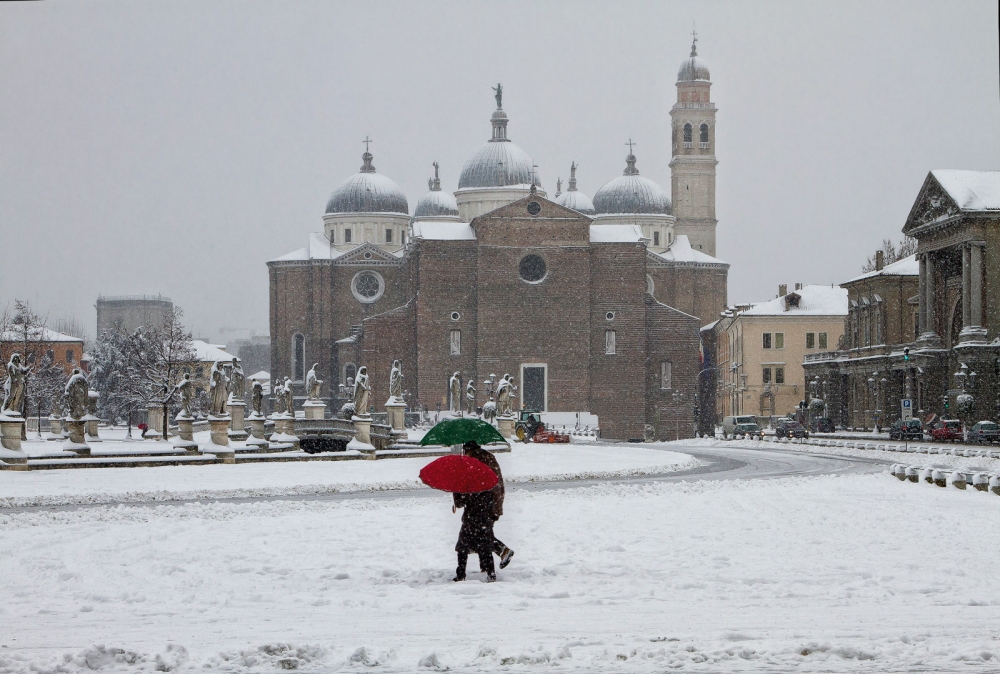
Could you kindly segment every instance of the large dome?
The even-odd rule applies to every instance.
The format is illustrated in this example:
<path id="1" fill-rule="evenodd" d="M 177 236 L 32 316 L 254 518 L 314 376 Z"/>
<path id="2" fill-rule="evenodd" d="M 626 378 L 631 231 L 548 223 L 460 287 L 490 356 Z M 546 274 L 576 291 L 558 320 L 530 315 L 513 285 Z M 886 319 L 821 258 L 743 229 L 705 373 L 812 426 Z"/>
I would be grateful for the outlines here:
<path id="1" fill-rule="evenodd" d="M 363 165 L 360 172 L 348 178 L 333 192 L 327 204 L 326 214 L 361 213 L 394 213 L 409 214 L 408 203 L 404 193 L 396 183 L 387 177 L 376 173 L 372 163 L 372 155 L 366 151 L 363 156 Z"/>
<path id="2" fill-rule="evenodd" d="M 693 42 L 690 56 L 681 63 L 678 73 L 678 81 L 710 81 L 710 73 L 708 68 L 704 61 L 698 57 L 696 49 L 696 43 Z"/>
<path id="3" fill-rule="evenodd" d="M 631 153 L 627 158 L 628 165 L 623 175 L 608 182 L 598 190 L 593 199 L 593 204 L 597 214 L 671 214 L 671 202 L 666 192 L 655 182 L 639 175 L 635 166 L 636 158 Z"/>
<path id="4" fill-rule="evenodd" d="M 507 116 L 499 106 L 492 116 L 493 136 L 490 141 L 483 145 L 470 160 L 466 162 L 460 175 L 458 188 L 486 188 L 533 184 L 533 161 L 525 152 L 506 137 Z M 538 184 L 537 176 L 534 176 L 534 183 Z"/>

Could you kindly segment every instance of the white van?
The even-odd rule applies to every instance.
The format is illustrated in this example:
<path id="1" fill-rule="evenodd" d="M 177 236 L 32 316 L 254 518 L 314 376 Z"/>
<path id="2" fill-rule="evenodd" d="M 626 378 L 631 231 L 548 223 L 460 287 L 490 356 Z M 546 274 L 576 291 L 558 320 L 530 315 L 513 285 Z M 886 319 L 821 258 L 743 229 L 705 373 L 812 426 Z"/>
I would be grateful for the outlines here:
<path id="1" fill-rule="evenodd" d="M 758 439 L 762 437 L 762 432 L 756 421 L 756 417 L 752 415 L 725 416 L 722 425 L 723 438 L 735 437 L 737 436 L 744 437 L 757 437 Z"/>

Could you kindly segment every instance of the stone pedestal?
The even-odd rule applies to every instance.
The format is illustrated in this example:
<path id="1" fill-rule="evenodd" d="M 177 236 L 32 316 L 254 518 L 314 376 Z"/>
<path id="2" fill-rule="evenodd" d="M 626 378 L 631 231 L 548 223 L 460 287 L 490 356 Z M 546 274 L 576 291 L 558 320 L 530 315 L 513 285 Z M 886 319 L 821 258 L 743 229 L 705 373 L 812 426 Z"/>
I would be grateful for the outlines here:
<path id="1" fill-rule="evenodd" d="M 275 425 L 275 429 L 270 439 L 271 444 L 281 443 L 284 444 L 291 444 L 296 449 L 300 448 L 299 439 L 295 434 L 294 423 L 294 417 L 288 413 L 271 415 Z"/>
<path id="2" fill-rule="evenodd" d="M 197 444 L 193 439 L 193 427 L 194 419 L 186 416 L 181 412 L 176 419 L 179 429 L 179 438 L 173 442 L 173 446 L 179 449 L 182 449 L 190 453 L 199 453 L 199 448 Z"/>
<path id="3" fill-rule="evenodd" d="M 320 400 L 308 400 L 302 404 L 306 419 L 321 420 L 325 418 L 325 414 L 326 404 Z"/>
<path id="4" fill-rule="evenodd" d="M 18 415 L 0 415 L 0 465 L 3 469 L 28 470 L 27 457 L 21 446 L 21 437 L 25 421 Z"/>
<path id="5" fill-rule="evenodd" d="M 161 404 L 147 406 L 147 430 L 144 439 L 156 440 L 161 439 L 163 426 L 163 412 Z"/>
<path id="6" fill-rule="evenodd" d="M 508 440 L 512 437 L 515 423 L 515 417 L 502 416 L 497 418 L 498 430 L 503 437 Z"/>
<path id="7" fill-rule="evenodd" d="M 229 414 L 232 420 L 229 432 L 229 439 L 240 441 L 247 439 L 248 435 L 245 430 L 244 415 L 245 415 L 246 403 L 241 401 L 229 401 L 228 406 Z"/>
<path id="8" fill-rule="evenodd" d="M 404 401 L 391 396 L 385 404 L 389 424 L 394 432 L 405 432 L 405 411 L 406 405 Z"/>
<path id="9" fill-rule="evenodd" d="M 82 418 L 78 420 L 70 418 L 66 420 L 66 425 L 68 426 L 69 436 L 64 442 L 63 449 L 67 451 L 72 451 L 80 455 L 90 455 L 90 448 L 85 439 L 85 422 Z"/>
<path id="10" fill-rule="evenodd" d="M 49 422 L 50 432 L 54 439 L 61 437 L 62 433 L 62 419 L 55 415 L 50 415 L 48 418 Z"/>
<path id="11" fill-rule="evenodd" d="M 270 446 L 264 436 L 265 432 L 265 417 L 256 413 L 251 413 L 247 420 L 250 426 L 250 436 L 246 441 L 246 445 L 260 449 L 266 449 Z"/>
<path id="12" fill-rule="evenodd" d="M 85 422 L 85 437 L 88 444 L 102 441 L 98 434 L 98 425 L 99 419 L 92 414 L 89 414 L 80 419 Z"/>
<path id="13" fill-rule="evenodd" d="M 355 433 L 355 437 L 347 445 L 347 450 L 355 450 L 361 452 L 368 458 L 375 459 L 375 448 L 371 443 L 370 429 L 372 422 L 371 416 L 356 416 L 352 416 Z"/>
<path id="14" fill-rule="evenodd" d="M 235 464 L 235 453 L 229 444 L 229 427 L 231 419 L 228 415 L 219 417 L 209 415 L 208 419 L 211 432 L 211 443 L 204 449 L 205 453 L 215 454 L 224 463 L 231 464 Z"/>

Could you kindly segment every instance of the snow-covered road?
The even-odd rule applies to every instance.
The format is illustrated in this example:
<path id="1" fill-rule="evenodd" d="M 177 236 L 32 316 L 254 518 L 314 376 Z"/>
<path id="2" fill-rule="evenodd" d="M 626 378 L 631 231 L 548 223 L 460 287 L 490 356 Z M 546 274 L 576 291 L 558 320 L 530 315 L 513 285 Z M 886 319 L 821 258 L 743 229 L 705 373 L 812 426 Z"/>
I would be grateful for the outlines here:
<path id="1" fill-rule="evenodd" d="M 94 507 L 26 512 L 0 511 L 0 671 L 74 671 L 105 667 L 129 671 L 273 671 L 279 669 L 409 672 L 421 667 L 457 671 L 596 671 L 657 672 L 678 668 L 699 671 L 995 671 L 1000 669 L 1000 586 L 992 543 L 1000 533 L 996 495 L 902 484 L 876 464 L 777 450 L 699 446 L 694 453 L 713 463 L 678 475 L 617 477 L 605 484 L 541 481 L 514 486 L 496 533 L 518 552 L 496 584 L 483 584 L 477 572 L 464 584 L 451 583 L 458 519 L 443 494 L 366 494 L 364 498 L 262 497 L 254 501 Z"/>

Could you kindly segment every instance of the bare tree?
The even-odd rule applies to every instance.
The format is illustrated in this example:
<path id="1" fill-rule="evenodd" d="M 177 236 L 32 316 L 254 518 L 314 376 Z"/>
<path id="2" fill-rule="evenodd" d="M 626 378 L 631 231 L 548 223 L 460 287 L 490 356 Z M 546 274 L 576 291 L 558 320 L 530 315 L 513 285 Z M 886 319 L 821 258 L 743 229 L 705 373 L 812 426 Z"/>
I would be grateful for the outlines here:
<path id="1" fill-rule="evenodd" d="M 193 349 L 191 333 L 184 328 L 181 319 L 183 314 L 180 308 L 174 306 L 164 319 L 162 324 L 150 330 L 139 329 L 130 338 L 131 344 L 129 348 L 131 367 L 136 380 L 138 396 L 147 404 L 158 403 L 162 406 L 163 418 L 162 439 L 167 440 L 169 409 L 185 365 L 189 365 L 196 357 Z"/>
<path id="2" fill-rule="evenodd" d="M 904 237 L 897 245 L 889 239 L 884 239 L 880 251 L 883 255 L 883 264 L 888 265 L 915 254 L 917 247 L 917 240 L 911 237 Z M 878 253 L 877 252 L 867 259 L 862 271 L 866 273 L 876 270 Z"/>
<path id="3" fill-rule="evenodd" d="M 131 437 L 133 415 L 136 408 L 144 402 L 143 386 L 137 374 L 137 360 L 132 350 L 140 340 L 127 333 L 123 320 L 119 319 L 110 330 L 99 335 L 94 345 L 91 362 L 90 377 L 91 386 L 100 393 L 99 406 L 99 414 L 113 423 L 120 419 L 127 419 L 128 430 L 126 437 Z"/>

